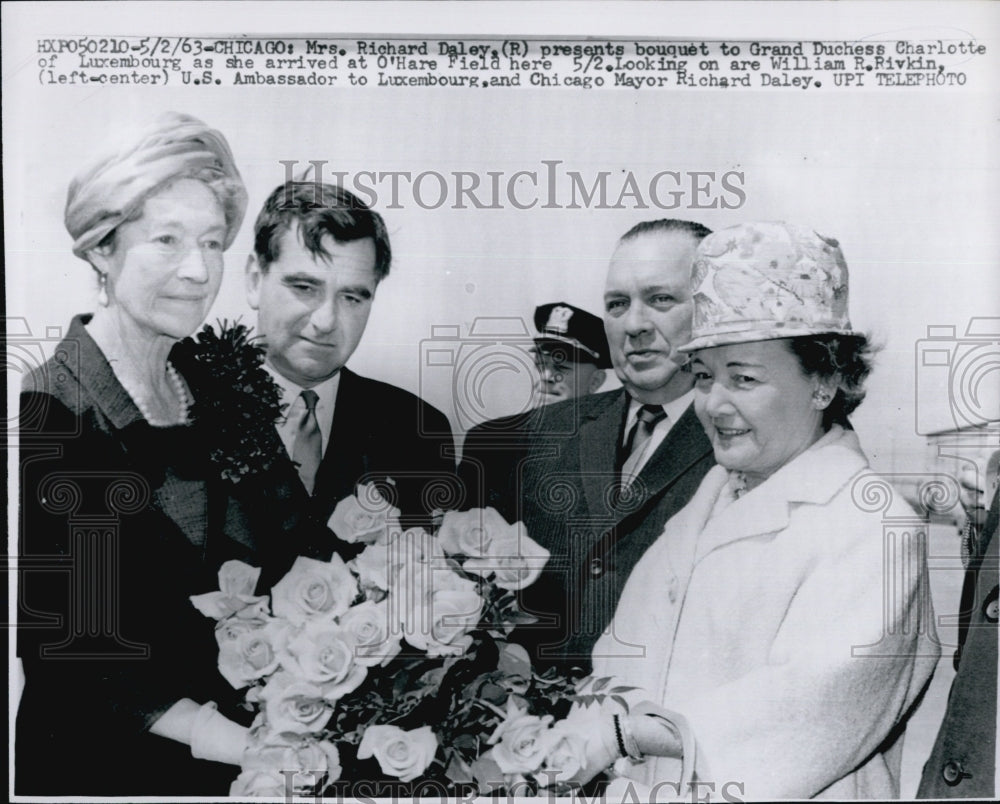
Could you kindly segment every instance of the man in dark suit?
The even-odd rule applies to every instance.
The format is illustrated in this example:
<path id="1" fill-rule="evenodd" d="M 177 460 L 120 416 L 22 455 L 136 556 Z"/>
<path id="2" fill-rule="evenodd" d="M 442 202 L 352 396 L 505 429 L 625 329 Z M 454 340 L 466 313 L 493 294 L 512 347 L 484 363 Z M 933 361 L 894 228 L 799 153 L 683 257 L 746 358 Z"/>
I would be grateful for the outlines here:
<path id="1" fill-rule="evenodd" d="M 985 489 L 974 482 L 964 487 L 974 495 L 963 535 L 967 560 L 959 614 L 959 646 L 954 656 L 955 674 L 946 710 L 931 754 L 924 766 L 916 798 L 993 798 L 995 794 L 996 771 L 998 638 L 998 569 L 1000 562 L 998 539 L 1000 492 L 995 472 L 1000 453 L 996 453 L 990 462 L 993 468 L 992 501 L 986 511 L 978 498 L 985 498 Z"/>
<path id="2" fill-rule="evenodd" d="M 533 351 L 538 372 L 536 387 L 538 404 L 547 405 L 595 392 L 602 386 L 611 365 L 603 321 L 598 316 L 564 302 L 556 302 L 535 307 L 534 324 L 538 335 L 534 340 Z M 528 451 L 532 433 L 543 425 L 544 408 L 537 408 L 516 414 L 486 421 L 470 429 L 466 435 L 459 473 L 466 496 L 465 508 L 492 507 L 509 520 L 516 514 L 515 492 L 511 482 Z"/>
<path id="3" fill-rule="evenodd" d="M 611 260 L 604 293 L 604 320 L 612 362 L 623 388 L 547 407 L 543 424 L 515 480 L 519 510 L 516 517 L 526 524 L 528 535 L 548 549 L 552 555 L 541 578 L 522 593 L 522 605 L 540 620 L 522 633 L 537 662 L 590 668 L 592 647 L 611 620 L 625 581 L 642 554 L 659 536 L 667 520 L 687 503 L 714 461 L 710 444 L 693 412 L 692 375 L 682 370 L 685 359 L 676 349 L 690 339 L 692 307 L 690 285 L 691 265 L 695 247 L 710 230 L 699 224 L 674 219 L 641 223 L 622 236 Z M 640 646 L 619 644 L 625 654 L 642 651 Z"/>
<path id="4" fill-rule="evenodd" d="M 267 345 L 266 367 L 281 388 L 286 415 L 275 425 L 283 448 L 272 471 L 244 493 L 269 496 L 267 508 L 258 502 L 258 513 L 275 521 L 284 543 L 275 549 L 326 558 L 334 551 L 348 558 L 360 548 L 336 539 L 326 525 L 338 501 L 354 493 L 358 484 L 372 482 L 402 511 L 404 525 L 427 523 L 436 505 L 444 507 L 455 490 L 454 447 L 450 426 L 442 413 L 402 388 L 354 374 L 345 365 L 362 338 L 378 285 L 390 271 L 391 249 L 383 218 L 342 187 L 318 182 L 288 182 L 271 193 L 256 221 L 254 253 L 248 260 L 246 279 L 248 302 L 257 313 L 257 330 Z"/>

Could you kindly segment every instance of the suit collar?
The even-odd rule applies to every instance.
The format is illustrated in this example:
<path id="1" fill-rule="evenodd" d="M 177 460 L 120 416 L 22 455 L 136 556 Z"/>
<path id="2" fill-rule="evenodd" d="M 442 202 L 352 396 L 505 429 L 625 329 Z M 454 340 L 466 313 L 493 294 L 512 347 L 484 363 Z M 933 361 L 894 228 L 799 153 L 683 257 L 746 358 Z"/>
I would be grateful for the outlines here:
<path id="1" fill-rule="evenodd" d="M 281 390 L 282 402 L 286 405 L 283 417 L 275 426 L 287 452 L 292 455 L 299 422 L 306 408 L 300 398 L 304 389 L 275 370 L 269 363 L 265 362 L 263 367 Z M 332 424 L 336 409 L 335 403 L 343 368 L 331 377 L 311 389 L 317 393 L 316 415 L 322 438 L 323 455 L 328 451 L 331 439 Z"/>
<path id="2" fill-rule="evenodd" d="M 328 448 L 325 452 L 316 475 L 313 497 L 327 499 L 332 489 L 346 488 L 352 485 L 350 478 L 355 479 L 362 476 L 368 471 L 366 441 L 372 434 L 372 424 L 380 413 L 371 407 L 376 401 L 362 391 L 362 378 L 343 366 L 339 373 L 339 379 Z M 338 501 L 328 501 L 332 505 Z"/>
<path id="3" fill-rule="evenodd" d="M 77 352 L 77 360 L 68 359 L 63 365 L 75 378 L 114 427 L 119 430 L 144 419 L 128 393 L 121 384 L 100 348 L 84 327 L 91 319 L 93 315 L 85 314 L 73 318 L 66 336 L 60 346 L 60 351 L 71 355 Z"/>
<path id="4" fill-rule="evenodd" d="M 590 512 L 594 515 L 601 515 L 610 510 L 616 521 L 638 511 L 713 450 L 691 406 L 687 408 L 650 458 L 632 485 L 633 495 L 628 497 L 628 503 L 619 508 L 611 504 L 614 498 L 608 494 L 610 486 L 619 484 L 618 455 L 630 398 L 623 388 L 597 399 L 592 408 L 584 412 L 579 442 L 581 467 L 585 469 L 583 484 Z"/>
<path id="5" fill-rule="evenodd" d="M 379 412 L 365 407 L 373 401 L 359 392 L 362 378 L 345 367 L 340 370 L 333 415 L 331 439 L 335 436 L 339 440 L 345 438 L 353 439 L 366 430 L 359 423 L 370 420 Z"/>
<path id="6" fill-rule="evenodd" d="M 660 405 L 667 417 L 667 421 L 671 427 L 678 422 L 694 401 L 694 392 L 692 388 L 673 401 Z M 637 422 L 639 412 L 643 404 L 632 398 L 629 402 L 623 434 L 623 443 L 627 438 L 627 434 Z"/>
<path id="7" fill-rule="evenodd" d="M 727 493 L 728 471 L 718 466 L 708 475 L 691 504 L 704 528 L 698 540 L 697 554 L 698 558 L 725 544 L 745 538 L 775 532 L 787 527 L 792 509 L 799 504 L 825 505 L 829 503 L 857 473 L 868 467 L 868 462 L 853 431 L 834 426 L 827 434 L 761 484 L 712 516 L 720 496 Z M 689 526 L 697 526 L 698 522 L 689 522 Z"/>
<path id="8" fill-rule="evenodd" d="M 712 451 L 712 447 L 694 411 L 693 405 L 689 405 L 642 469 L 633 484 L 647 496 L 656 495 L 688 470 L 690 466 L 699 461 Z"/>

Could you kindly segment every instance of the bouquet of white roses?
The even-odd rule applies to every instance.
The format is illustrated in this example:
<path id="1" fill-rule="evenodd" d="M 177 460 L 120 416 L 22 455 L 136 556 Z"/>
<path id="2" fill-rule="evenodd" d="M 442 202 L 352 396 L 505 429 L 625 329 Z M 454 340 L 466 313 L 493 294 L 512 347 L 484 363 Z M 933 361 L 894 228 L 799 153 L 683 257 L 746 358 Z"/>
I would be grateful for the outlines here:
<path id="1" fill-rule="evenodd" d="M 388 782 L 437 785 L 438 793 L 465 784 L 482 791 L 524 783 L 536 787 L 571 779 L 583 756 L 571 706 L 601 699 L 551 670 L 542 676 L 532 671 L 526 650 L 507 639 L 515 627 L 534 621 L 518 609 L 515 593 L 537 580 L 550 554 L 528 537 L 521 523 L 510 525 L 493 509 L 445 513 L 434 533 L 399 526 L 399 511 L 384 500 L 372 484 L 339 503 L 328 525 L 343 540 L 367 545 L 349 564 L 336 555 L 328 562 L 300 557 L 266 597 L 253 595 L 261 570 L 233 560 L 222 565 L 219 591 L 192 597 L 195 607 L 216 620 L 219 672 L 237 689 L 247 688 L 245 699 L 256 713 L 232 795 L 279 795 L 317 792 L 380 776 Z"/>

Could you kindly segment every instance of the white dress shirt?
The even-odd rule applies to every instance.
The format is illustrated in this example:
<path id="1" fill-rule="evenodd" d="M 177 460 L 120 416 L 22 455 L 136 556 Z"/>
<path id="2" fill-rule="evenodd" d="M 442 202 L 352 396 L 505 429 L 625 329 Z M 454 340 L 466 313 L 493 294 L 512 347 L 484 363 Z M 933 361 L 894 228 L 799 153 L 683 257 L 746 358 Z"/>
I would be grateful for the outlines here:
<path id="1" fill-rule="evenodd" d="M 644 452 L 640 460 L 633 469 L 633 476 L 638 475 L 649 459 L 655 452 L 675 424 L 693 402 L 694 396 L 693 389 L 674 400 L 662 405 L 666 418 L 658 422 L 645 446 Z M 638 412 L 644 404 L 631 398 L 623 437 L 622 446 L 627 442 L 628 436 L 638 419 Z"/>
<path id="2" fill-rule="evenodd" d="M 301 396 L 303 388 L 287 379 L 265 362 L 264 366 L 282 390 L 282 402 L 288 405 L 284 413 L 284 418 L 276 422 L 276 428 L 289 456 L 292 456 L 299 423 L 305 410 L 305 404 Z M 335 403 L 339 385 L 339 370 L 335 375 L 310 389 L 317 393 L 318 398 L 315 411 L 321 434 L 323 455 L 325 455 L 330 441 Z"/>

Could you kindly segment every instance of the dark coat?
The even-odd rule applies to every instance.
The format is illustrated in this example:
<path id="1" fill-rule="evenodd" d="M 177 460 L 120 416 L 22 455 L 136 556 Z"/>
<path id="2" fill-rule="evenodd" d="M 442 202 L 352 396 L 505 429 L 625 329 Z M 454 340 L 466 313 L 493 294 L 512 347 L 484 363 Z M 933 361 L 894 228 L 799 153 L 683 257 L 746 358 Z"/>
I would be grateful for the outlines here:
<path id="1" fill-rule="evenodd" d="M 149 726 L 180 698 L 224 701 L 234 693 L 214 670 L 217 654 L 211 622 L 194 609 L 187 596 L 217 588 L 216 569 L 226 558 L 253 558 L 252 538 L 227 519 L 226 497 L 211 473 L 195 427 L 152 428 L 144 419 L 83 326 L 87 318 L 76 318 L 52 359 L 25 378 L 20 403 L 20 485 L 18 654 L 23 663 L 25 683 L 17 716 L 15 752 L 16 793 L 39 795 L 225 794 L 236 768 L 192 759 L 188 746 L 148 733 Z"/>
<path id="2" fill-rule="evenodd" d="M 539 664 L 553 663 L 590 668 L 591 649 L 612 618 L 625 582 L 638 560 L 661 533 L 667 520 L 688 502 L 714 461 L 712 448 L 691 407 L 687 410 L 655 451 L 625 495 L 618 494 L 622 439 L 629 398 L 625 390 L 616 390 L 548 406 L 542 432 L 538 433 L 515 481 L 519 506 L 515 518 L 525 522 L 529 536 L 550 551 L 551 557 L 540 579 L 522 593 L 521 604 L 540 621 L 521 630 L 522 638 Z"/>
<path id="3" fill-rule="evenodd" d="M 547 408 L 541 408 L 483 422 L 469 430 L 465 438 L 458 473 L 466 498 L 462 507 L 466 509 L 492 507 L 509 521 L 513 521 L 518 509 L 515 482 L 521 465 L 529 453 L 534 434 L 543 428 L 542 416 Z"/>
<path id="4" fill-rule="evenodd" d="M 978 548 L 971 556 L 962 592 L 959 616 L 959 651 L 956 655 L 957 673 L 953 681 L 944 718 L 931 754 L 925 765 L 917 795 L 921 798 L 993 798 L 995 794 L 998 648 L 998 541 L 998 492 L 994 495 Z"/>
<path id="5" fill-rule="evenodd" d="M 365 545 L 342 542 L 326 525 L 338 502 L 354 493 L 359 483 L 376 482 L 401 510 L 404 527 L 427 524 L 434 509 L 457 508 L 460 492 L 455 473 L 455 450 L 449 422 L 441 412 L 411 393 L 390 384 L 359 376 L 345 367 L 341 371 L 329 444 L 316 475 L 313 493 L 309 494 L 299 478 L 295 465 L 274 430 L 274 449 L 278 456 L 268 472 L 242 480 L 234 491 L 242 509 L 257 523 L 267 522 L 268 544 L 258 544 L 265 572 L 259 587 L 266 591 L 268 584 L 280 578 L 297 554 L 327 560 L 334 552 L 349 560 Z"/>

